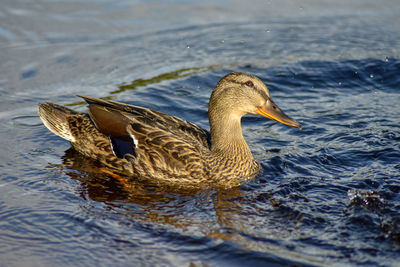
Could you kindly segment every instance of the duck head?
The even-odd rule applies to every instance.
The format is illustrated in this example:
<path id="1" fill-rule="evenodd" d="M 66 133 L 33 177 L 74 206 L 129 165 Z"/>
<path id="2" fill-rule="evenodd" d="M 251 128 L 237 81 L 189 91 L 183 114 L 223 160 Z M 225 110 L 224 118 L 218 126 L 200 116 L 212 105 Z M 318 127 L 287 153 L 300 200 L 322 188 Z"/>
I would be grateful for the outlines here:
<path id="1" fill-rule="evenodd" d="M 210 122 L 212 121 L 212 117 L 217 117 L 214 113 L 223 114 L 229 114 L 230 117 L 235 117 L 240 120 L 241 117 L 246 114 L 257 114 L 279 122 L 292 127 L 301 128 L 301 125 L 283 112 L 273 101 L 267 87 L 260 79 L 253 75 L 240 72 L 233 72 L 223 77 L 216 86 L 211 96 L 209 104 L 209 112 Z"/>

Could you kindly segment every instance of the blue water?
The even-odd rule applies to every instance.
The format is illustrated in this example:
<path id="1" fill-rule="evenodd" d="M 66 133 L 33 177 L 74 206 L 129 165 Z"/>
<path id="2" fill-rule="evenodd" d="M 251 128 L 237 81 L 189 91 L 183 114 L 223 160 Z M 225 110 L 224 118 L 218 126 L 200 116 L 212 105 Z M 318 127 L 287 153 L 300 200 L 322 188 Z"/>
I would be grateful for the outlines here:
<path id="1" fill-rule="evenodd" d="M 89 1 L 74 4 L 64 1 L 45 1 L 28 4 L 18 1 L 5 1 L 0 9 L 0 236 L 0 261 L 2 266 L 131 266 L 256 266 L 260 265 L 339 266 L 397 266 L 400 253 L 400 9 L 396 1 L 336 1 L 329 4 L 311 0 L 301 4 L 289 1 L 253 1 L 242 4 L 232 1 L 205 3 L 178 1 L 168 5 L 160 1 L 104 3 Z M 83 112 L 87 108 L 75 95 L 108 96 L 115 100 L 148 107 L 181 117 L 208 129 L 207 104 L 212 89 L 221 77 L 232 71 L 244 71 L 257 75 L 267 84 L 274 100 L 286 113 L 301 123 L 303 128 L 299 130 L 256 116 L 247 116 L 242 119 L 244 135 L 256 159 L 263 165 L 263 175 L 237 188 L 224 191 L 212 189 L 193 191 L 182 191 L 134 182 L 129 189 L 98 170 L 99 164 L 77 154 L 67 142 L 49 132 L 41 123 L 37 114 L 37 103 L 48 101 L 64 104 Z"/>

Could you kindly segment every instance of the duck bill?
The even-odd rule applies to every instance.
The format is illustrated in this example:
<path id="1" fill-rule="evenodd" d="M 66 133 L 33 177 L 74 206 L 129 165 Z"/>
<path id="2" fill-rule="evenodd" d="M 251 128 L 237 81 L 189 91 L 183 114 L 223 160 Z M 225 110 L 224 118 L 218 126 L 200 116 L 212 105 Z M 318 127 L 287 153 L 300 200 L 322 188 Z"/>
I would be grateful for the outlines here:
<path id="1" fill-rule="evenodd" d="M 279 122 L 289 126 L 294 127 L 301 129 L 301 125 L 297 122 L 285 114 L 273 101 L 269 99 L 264 106 L 257 108 L 255 112 L 256 113 L 263 116 L 268 118 Z"/>

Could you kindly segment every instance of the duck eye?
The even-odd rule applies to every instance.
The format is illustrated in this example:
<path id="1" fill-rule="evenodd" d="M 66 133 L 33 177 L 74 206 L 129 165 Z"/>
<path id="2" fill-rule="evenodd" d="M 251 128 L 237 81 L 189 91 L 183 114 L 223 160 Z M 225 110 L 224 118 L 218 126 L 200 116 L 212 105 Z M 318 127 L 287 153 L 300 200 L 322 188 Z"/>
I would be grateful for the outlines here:
<path id="1" fill-rule="evenodd" d="M 254 87 L 254 86 L 253 82 L 249 80 L 249 82 L 248 80 L 245 84 L 250 87 Z"/>

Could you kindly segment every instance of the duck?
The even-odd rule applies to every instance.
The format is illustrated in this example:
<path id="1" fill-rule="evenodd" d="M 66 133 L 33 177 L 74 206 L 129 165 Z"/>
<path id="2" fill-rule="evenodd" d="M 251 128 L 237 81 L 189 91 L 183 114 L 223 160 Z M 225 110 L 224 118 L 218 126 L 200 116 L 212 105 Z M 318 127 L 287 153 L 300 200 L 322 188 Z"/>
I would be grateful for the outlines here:
<path id="1" fill-rule="evenodd" d="M 180 118 L 147 108 L 89 96 L 77 95 L 88 103 L 88 113 L 78 112 L 64 106 L 48 102 L 39 104 L 39 116 L 46 127 L 55 134 L 69 141 L 76 151 L 99 162 L 105 168 L 113 173 L 132 179 L 139 177 L 155 183 L 193 187 L 221 186 L 227 188 L 241 185 L 245 181 L 255 178 L 261 173 L 261 166 L 254 158 L 251 151 L 242 134 L 241 119 L 246 114 L 260 115 L 292 127 L 301 129 L 301 125 L 283 112 L 273 101 L 269 91 L 264 82 L 252 74 L 240 72 L 233 72 L 224 76 L 217 84 L 211 94 L 208 105 L 209 131 Z"/>

